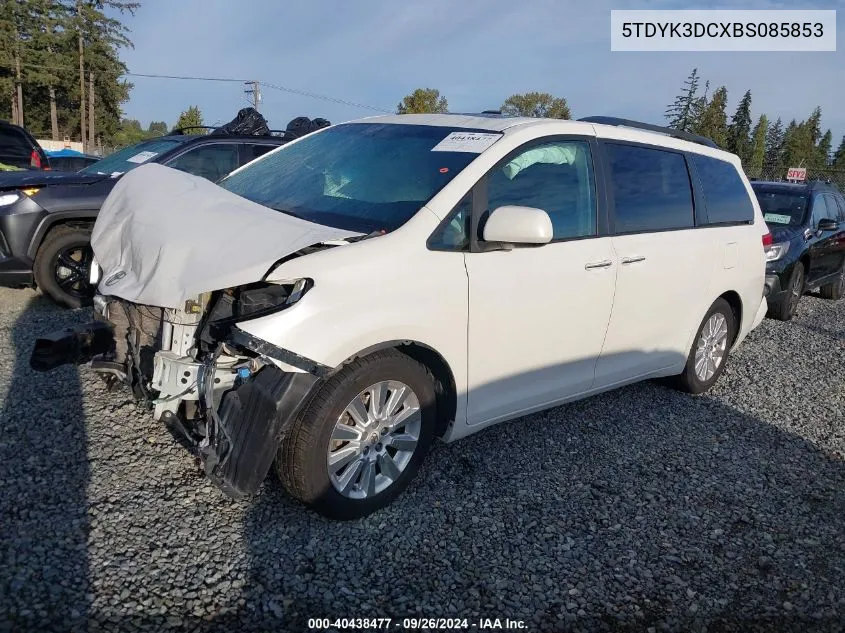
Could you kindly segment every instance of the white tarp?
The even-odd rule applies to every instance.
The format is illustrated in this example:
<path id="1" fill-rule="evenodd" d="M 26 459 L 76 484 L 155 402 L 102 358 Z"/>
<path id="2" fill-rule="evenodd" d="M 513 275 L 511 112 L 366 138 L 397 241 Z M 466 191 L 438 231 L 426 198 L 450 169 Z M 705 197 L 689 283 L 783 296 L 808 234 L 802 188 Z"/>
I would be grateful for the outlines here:
<path id="1" fill-rule="evenodd" d="M 116 296 L 136 303 L 173 308 L 183 307 L 186 300 L 205 292 L 260 281 L 276 261 L 304 247 L 329 240 L 351 237 L 359 234 L 305 221 L 259 205 L 227 191 L 205 179 L 157 164 L 146 164 L 128 172 L 116 185 L 103 204 L 92 233 L 91 244 L 102 273 L 99 289 L 102 294 Z"/>

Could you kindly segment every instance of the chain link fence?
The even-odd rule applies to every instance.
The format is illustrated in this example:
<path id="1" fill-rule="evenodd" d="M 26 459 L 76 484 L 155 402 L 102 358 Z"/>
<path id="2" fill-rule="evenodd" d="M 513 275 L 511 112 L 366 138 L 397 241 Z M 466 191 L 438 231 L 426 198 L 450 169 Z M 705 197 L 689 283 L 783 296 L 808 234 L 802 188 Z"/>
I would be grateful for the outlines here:
<path id="1" fill-rule="evenodd" d="M 841 191 L 845 192 L 845 168 L 840 168 L 836 169 L 832 167 L 816 168 L 809 168 L 808 166 L 806 181 L 818 181 L 829 182 L 837 186 Z M 801 167 L 801 165 L 767 164 L 755 173 L 755 170 L 748 170 L 748 176 L 757 180 L 774 181 L 786 181 L 787 170 L 791 167 Z"/>

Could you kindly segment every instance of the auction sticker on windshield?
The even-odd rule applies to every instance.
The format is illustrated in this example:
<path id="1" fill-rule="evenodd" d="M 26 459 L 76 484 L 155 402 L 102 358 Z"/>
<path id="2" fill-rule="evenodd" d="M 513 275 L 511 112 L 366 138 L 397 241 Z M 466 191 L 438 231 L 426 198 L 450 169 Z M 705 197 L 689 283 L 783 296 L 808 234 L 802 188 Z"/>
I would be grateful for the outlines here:
<path id="1" fill-rule="evenodd" d="M 130 157 L 125 160 L 128 162 L 141 164 L 149 160 L 158 154 L 158 152 L 144 151 Z"/>
<path id="2" fill-rule="evenodd" d="M 791 220 L 791 216 L 787 215 L 768 213 L 764 214 L 764 220 L 767 222 L 771 222 L 781 224 L 789 224 Z"/>
<path id="3" fill-rule="evenodd" d="M 433 147 L 431 151 L 478 153 L 485 151 L 488 148 L 502 136 L 501 134 L 493 133 L 459 132 L 452 132 L 440 142 Z"/>

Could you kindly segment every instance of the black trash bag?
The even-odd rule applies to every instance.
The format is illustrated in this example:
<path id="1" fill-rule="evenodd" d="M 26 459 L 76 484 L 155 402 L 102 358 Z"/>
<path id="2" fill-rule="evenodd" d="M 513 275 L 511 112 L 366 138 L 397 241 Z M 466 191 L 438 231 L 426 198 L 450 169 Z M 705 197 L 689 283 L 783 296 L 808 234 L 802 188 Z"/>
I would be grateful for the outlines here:
<path id="1" fill-rule="evenodd" d="M 327 127 L 331 125 L 330 121 L 323 118 L 316 118 L 312 120 L 312 131 L 314 131 Z"/>
<path id="2" fill-rule="evenodd" d="M 286 135 L 292 138 L 298 138 L 313 131 L 330 126 L 331 124 L 328 120 L 321 118 L 316 118 L 312 120 L 307 117 L 302 116 L 294 119 L 287 125 L 286 131 Z"/>
<path id="3" fill-rule="evenodd" d="M 248 107 L 240 110 L 235 118 L 231 121 L 213 131 L 212 134 L 267 135 L 271 132 L 270 131 L 267 121 L 254 107 Z"/>
<path id="4" fill-rule="evenodd" d="M 298 138 L 312 131 L 312 122 L 310 118 L 302 116 L 295 118 L 289 122 L 286 128 L 287 135 L 293 138 Z"/>

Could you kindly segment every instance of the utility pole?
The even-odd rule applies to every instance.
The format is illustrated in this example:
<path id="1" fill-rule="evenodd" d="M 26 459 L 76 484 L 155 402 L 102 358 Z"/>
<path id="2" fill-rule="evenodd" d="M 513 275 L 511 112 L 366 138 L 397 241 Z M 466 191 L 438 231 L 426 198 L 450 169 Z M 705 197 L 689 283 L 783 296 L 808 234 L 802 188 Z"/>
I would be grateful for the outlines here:
<path id="1" fill-rule="evenodd" d="M 86 110 L 85 95 L 84 60 L 84 50 L 82 26 L 82 5 L 81 0 L 77 0 L 76 7 L 76 11 L 78 34 L 79 71 L 80 89 L 80 125 L 81 139 L 83 146 L 83 153 L 86 149 Z"/>
<path id="2" fill-rule="evenodd" d="M 22 127 L 24 126 L 24 114 L 23 99 L 21 75 L 20 56 L 16 56 L 16 91 L 17 113 L 17 119 L 14 123 Z"/>
<path id="3" fill-rule="evenodd" d="M 259 104 L 261 99 L 260 86 L 260 82 L 254 80 L 245 82 L 245 85 L 251 86 L 251 90 L 245 90 L 244 93 L 252 95 L 253 107 L 257 110 L 259 110 Z"/>
<path id="4" fill-rule="evenodd" d="M 94 75 L 93 71 L 89 71 L 89 124 L 88 129 L 89 149 L 94 146 L 95 140 L 95 102 L 94 79 Z"/>

